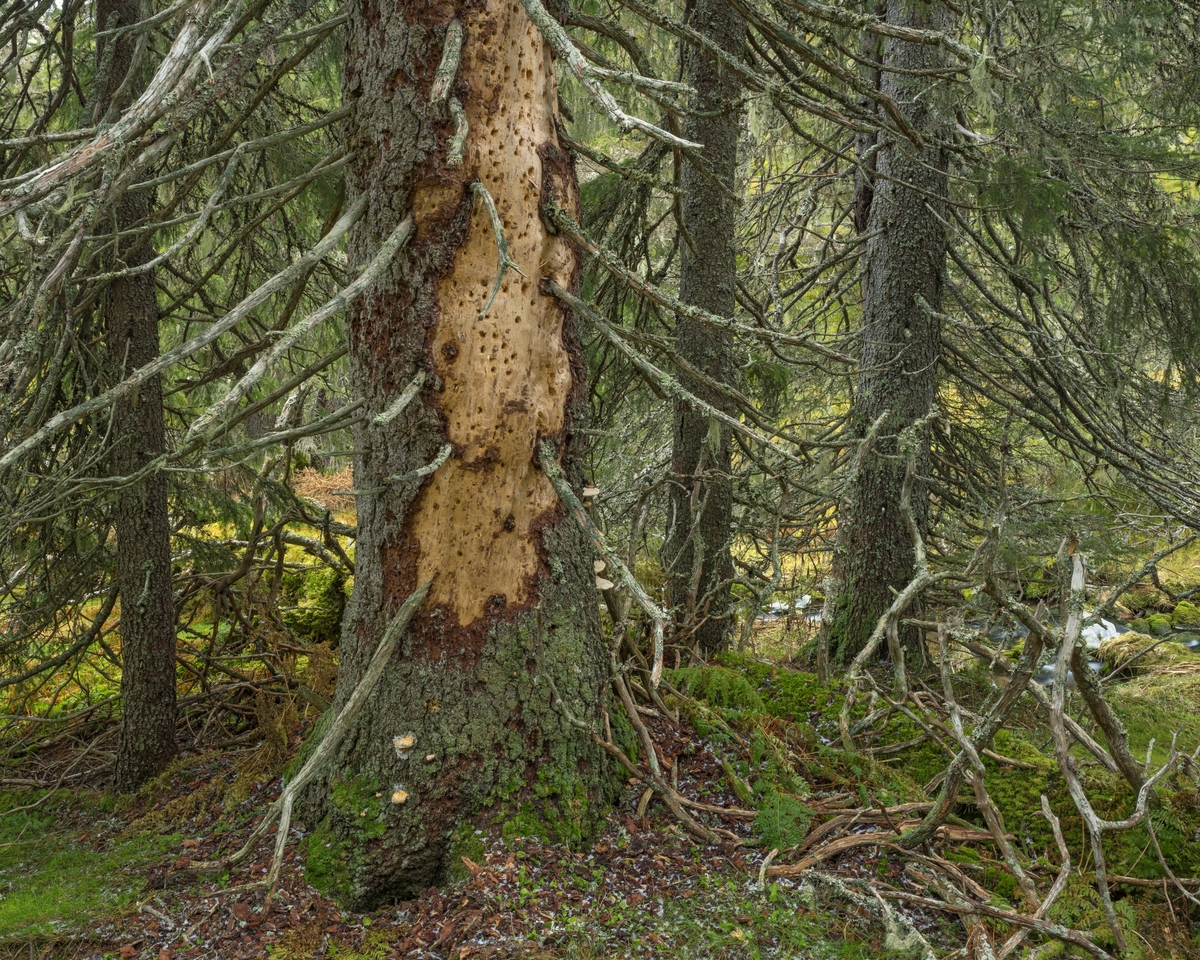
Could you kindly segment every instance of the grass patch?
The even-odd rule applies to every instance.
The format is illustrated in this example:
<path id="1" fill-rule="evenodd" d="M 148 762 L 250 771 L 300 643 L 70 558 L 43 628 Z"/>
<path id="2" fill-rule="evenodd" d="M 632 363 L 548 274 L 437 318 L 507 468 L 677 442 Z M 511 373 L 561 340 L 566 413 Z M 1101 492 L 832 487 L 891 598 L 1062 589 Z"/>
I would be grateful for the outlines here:
<path id="1" fill-rule="evenodd" d="M 140 871 L 180 844 L 181 835 L 143 832 L 128 837 L 119 833 L 124 823 L 113 815 L 113 798 L 98 792 L 60 790 L 33 810 L 18 810 L 40 799 L 41 792 L 0 792 L 0 941 L 81 933 L 93 928 L 97 920 L 111 918 L 136 901 L 145 884 Z M 76 819 L 87 824 L 85 828 L 76 825 Z"/>

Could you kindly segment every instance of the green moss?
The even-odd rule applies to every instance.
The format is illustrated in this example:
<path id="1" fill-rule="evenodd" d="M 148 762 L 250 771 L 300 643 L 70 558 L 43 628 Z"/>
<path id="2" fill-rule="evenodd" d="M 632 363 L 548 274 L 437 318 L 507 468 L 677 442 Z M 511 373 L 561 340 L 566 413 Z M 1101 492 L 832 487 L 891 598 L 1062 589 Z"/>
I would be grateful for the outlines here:
<path id="1" fill-rule="evenodd" d="M 989 794 L 1004 820 L 1006 828 L 1021 841 L 1039 852 L 1054 845 L 1051 827 L 1041 814 L 1041 797 L 1044 792 L 1053 801 L 1065 798 L 1065 789 L 1061 783 L 1056 763 L 1041 753 L 1037 747 L 1018 733 L 1008 730 L 1000 730 L 993 741 L 993 748 L 998 754 L 1033 765 L 1034 769 L 1010 766 L 988 758 L 983 759 L 986 769 L 985 782 Z"/>
<path id="2" fill-rule="evenodd" d="M 306 875 L 312 886 L 341 903 L 349 903 L 355 894 L 352 878 L 357 872 L 356 865 L 359 858 L 366 854 L 368 845 L 384 836 L 387 828 L 386 806 L 390 801 L 375 781 L 364 776 L 334 781 L 329 798 L 329 814 L 323 819 L 309 839 L 306 851 Z"/>
<path id="3" fill-rule="evenodd" d="M 623 707 L 611 697 L 608 707 L 608 712 L 612 734 L 614 744 L 620 748 L 630 760 L 636 764 L 640 756 L 641 745 L 639 735 L 628 718 Z M 625 769 L 618 763 L 614 763 L 613 772 L 614 777 L 623 782 L 626 774 Z"/>
<path id="4" fill-rule="evenodd" d="M 768 714 L 785 720 L 816 721 L 836 723 L 843 699 L 835 687 L 821 683 L 815 675 L 762 663 L 750 657 L 730 652 L 722 654 L 718 659 L 724 668 L 736 671 L 752 685 L 761 699 Z"/>
<path id="5" fill-rule="evenodd" d="M 1139 633 L 1145 634 L 1149 633 L 1150 627 L 1148 621 L 1143 618 L 1136 618 L 1129 622 L 1129 626 L 1130 630 Z"/>
<path id="6" fill-rule="evenodd" d="M 464 858 L 476 863 L 483 863 L 485 858 L 485 848 L 481 839 L 471 824 L 463 824 L 456 833 L 451 845 L 448 869 L 450 880 L 454 882 L 469 879 L 470 872 L 464 862 Z"/>
<path id="7" fill-rule="evenodd" d="M 506 819 L 502 819 L 500 824 L 502 836 L 506 839 L 512 839 L 520 837 L 529 837 L 548 838 L 550 832 L 547 826 L 534 811 L 532 804 L 524 802 Z"/>
<path id="8" fill-rule="evenodd" d="M 1009 904 L 1013 904 L 1016 892 L 1016 881 L 1014 876 L 1005 869 L 990 865 L 984 869 L 983 886 L 993 894 L 993 898 L 997 898 Z"/>
<path id="9" fill-rule="evenodd" d="M 87 933 L 135 903 L 145 886 L 143 869 L 180 846 L 180 834 L 142 831 L 129 835 L 121 832 L 102 841 L 97 839 L 97 818 L 113 809 L 112 798 L 93 791 L 63 790 L 42 801 L 43 792 L 0 792 L 0 942 L 30 941 L 38 937 Z M 17 810 L 41 800 L 34 810 Z M 87 827 L 74 826 L 73 814 L 81 823 L 90 823 Z"/>
<path id="10" fill-rule="evenodd" d="M 1184 601 L 1177 605 L 1171 616 L 1171 621 L 1174 626 L 1193 626 L 1200 627 L 1200 608 L 1190 602 Z"/>
<path id="11" fill-rule="evenodd" d="M 343 819 L 355 824 L 363 840 L 367 841 L 381 838 L 386 832 L 386 803 L 390 802 L 390 797 L 385 797 L 377 781 L 363 776 L 335 781 L 331 793 L 331 803 L 334 810 L 341 814 Z"/>
<path id="12" fill-rule="evenodd" d="M 1149 584 L 1141 584 L 1131 589 L 1125 594 L 1124 599 L 1128 607 L 1133 610 L 1144 610 L 1156 607 L 1167 600 L 1166 594 Z"/>
<path id="13" fill-rule="evenodd" d="M 576 776 L 556 764 L 544 764 L 539 767 L 536 779 L 529 789 L 535 800 L 524 800 L 513 810 L 512 804 L 505 804 L 496 820 L 500 824 L 501 834 L 508 839 L 525 836 L 536 837 L 552 842 L 563 842 L 569 847 L 578 848 L 600 828 L 603 818 L 589 798 L 584 783 Z"/>
<path id="14" fill-rule="evenodd" d="M 325 567 L 300 574 L 287 574 L 284 579 L 284 595 L 298 603 L 296 607 L 280 612 L 284 622 L 299 636 L 313 642 L 331 642 L 338 639 L 344 612 L 348 599 L 346 576 L 340 571 Z"/>
<path id="15" fill-rule="evenodd" d="M 308 839 L 305 852 L 305 878 L 309 884 L 326 896 L 341 902 L 346 901 L 352 894 L 349 867 L 349 855 L 340 840 L 330 827 L 329 818 L 321 822 Z"/>
<path id="16" fill-rule="evenodd" d="M 1045 599 L 1058 593 L 1059 586 L 1054 576 L 1046 571 L 1039 571 L 1036 579 L 1026 583 L 1024 590 L 1024 597 L 1028 600 L 1036 600 Z"/>
<path id="17" fill-rule="evenodd" d="M 1147 620 L 1150 633 L 1156 636 L 1164 636 L 1170 633 L 1172 625 L 1171 618 L 1164 614 L 1160 614 L 1156 613 L 1149 616 Z"/>

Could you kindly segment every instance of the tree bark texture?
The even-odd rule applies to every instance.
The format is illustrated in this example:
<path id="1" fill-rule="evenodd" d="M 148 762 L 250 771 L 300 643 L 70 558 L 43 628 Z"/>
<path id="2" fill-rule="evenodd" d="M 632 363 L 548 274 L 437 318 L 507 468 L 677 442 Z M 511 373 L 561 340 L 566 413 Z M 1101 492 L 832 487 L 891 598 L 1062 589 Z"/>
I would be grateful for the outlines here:
<path id="1" fill-rule="evenodd" d="M 122 722 L 114 772 L 116 789 L 130 792 L 163 770 L 176 753 L 176 633 L 173 600 L 167 478 L 163 472 L 154 472 L 120 491 L 114 514 L 117 543 L 116 574 L 120 600 Z M 159 357 L 159 319 L 154 271 L 112 280 L 103 303 L 110 368 L 116 378 Z M 166 450 L 161 378 L 154 376 L 131 397 L 117 403 L 114 412 L 111 470 L 117 477 L 136 474 Z M 93 98 L 101 122 L 129 104 L 143 90 L 143 69 L 133 62 L 137 36 L 125 35 L 98 45 L 98 78 Z M 141 0 L 98 0 L 96 17 L 103 30 L 135 23 L 141 19 Z M 126 231 L 150 215 L 151 196 L 144 191 L 123 196 L 116 209 L 116 227 Z M 114 253 L 109 269 L 141 266 L 154 256 L 153 248 L 145 245 Z"/>
<path id="2" fill-rule="evenodd" d="M 914 546 L 899 507 L 907 456 L 899 442 L 899 433 L 929 414 L 935 398 L 941 343 L 940 323 L 921 303 L 940 311 L 946 250 L 940 198 L 947 196 L 947 159 L 940 147 L 915 145 L 884 130 L 857 146 L 873 153 L 874 184 L 859 184 L 856 220 L 874 237 L 867 242 L 862 264 L 863 340 L 861 365 L 852 411 L 853 426 L 859 439 L 884 413 L 888 414 L 876 440 L 850 484 L 839 521 L 833 582 L 841 589 L 833 611 L 832 636 L 836 658 L 845 663 L 866 643 L 877 621 L 914 574 Z M 882 50 L 879 89 L 897 103 L 913 129 L 923 136 L 943 136 L 948 112 L 938 99 L 943 95 L 930 77 L 899 74 L 893 70 L 928 71 L 945 65 L 940 48 L 887 38 Z M 909 0 L 887 0 L 888 23 L 916 29 L 943 30 L 952 25 L 946 5 Z M 916 438 L 917 476 L 911 496 L 917 527 L 925 534 L 929 521 L 929 430 L 923 427 Z"/>
<path id="3" fill-rule="evenodd" d="M 662 554 L 669 573 L 670 602 L 681 639 L 694 642 L 706 656 L 728 647 L 732 624 L 730 589 L 734 572 L 730 549 L 733 498 L 730 429 L 713 421 L 706 412 L 681 400 L 674 411 L 669 527 Z M 688 114 L 684 137 L 704 145 L 699 160 L 707 169 L 709 177 L 697 168 L 695 160 L 685 161 L 682 174 L 683 199 L 680 298 L 720 317 L 734 315 L 737 271 L 735 238 L 737 150 L 741 124 L 741 82 L 709 53 L 692 47 L 686 58 L 686 78 L 696 91 L 692 106 L 702 115 Z M 678 352 L 688 363 L 716 382 L 731 384 L 736 376 L 729 332 L 685 318 L 676 327 Z M 745 21 L 723 0 L 697 0 L 689 24 L 729 53 L 742 58 L 746 33 Z M 720 409 L 729 405 L 709 387 L 682 374 L 682 380 L 692 393 Z"/>
<path id="4" fill-rule="evenodd" d="M 393 614 L 420 583 L 433 580 L 427 597 L 338 759 L 324 795 L 307 801 L 305 815 L 318 823 L 308 858 L 308 878 L 358 909 L 414 895 L 473 854 L 474 830 L 539 831 L 579 841 L 603 817 L 615 784 L 604 751 L 567 718 L 601 729 L 607 653 L 599 629 L 592 549 L 536 463 L 539 445 L 552 440 L 572 485 L 584 486 L 574 428 L 584 409 L 584 366 L 571 315 L 538 285 L 547 276 L 569 289 L 577 282 L 579 259 L 566 240 L 549 232 L 538 211 L 551 200 L 578 217 L 578 197 L 573 162 L 559 145 L 556 82 L 551 52 L 516 0 L 397 4 L 367 0 L 350 8 L 342 95 L 351 106 L 347 146 L 358 154 L 348 176 L 350 193 L 368 196 L 367 212 L 350 237 L 351 262 L 363 264 L 406 215 L 414 217 L 414 236 L 371 292 L 350 308 L 350 360 L 354 396 L 365 401 L 366 422 L 356 434 L 355 486 L 359 494 L 355 584 L 343 627 L 336 710 L 352 692 Z M 470 130 L 461 164 L 448 163 L 455 125 L 444 103 L 429 102 L 449 23 L 456 17 L 464 27 L 461 61 L 451 93 L 464 107 Z M 485 317 L 479 316 L 497 274 L 497 243 L 485 206 L 472 192 L 477 181 L 493 196 L 512 258 L 527 276 L 511 271 Z M 393 419 L 375 422 L 422 370 L 427 377 L 420 395 Z M 429 476 L 413 476 L 449 443 L 452 453 Z"/>

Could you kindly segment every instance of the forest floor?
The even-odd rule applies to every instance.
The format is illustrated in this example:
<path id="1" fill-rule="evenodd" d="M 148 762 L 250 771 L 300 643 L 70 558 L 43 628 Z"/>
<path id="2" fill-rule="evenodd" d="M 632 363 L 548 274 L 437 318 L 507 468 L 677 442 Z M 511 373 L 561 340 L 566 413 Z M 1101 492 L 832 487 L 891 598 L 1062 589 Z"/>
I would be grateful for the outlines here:
<path id="1" fill-rule="evenodd" d="M 240 846 L 279 791 L 282 755 L 263 768 L 263 747 L 192 754 L 135 797 L 119 800 L 100 789 L 20 790 L 9 782 L 0 794 L 0 957 L 80 960 L 84 958 L 358 960 L 532 957 L 596 960 L 607 957 L 798 958 L 853 960 L 921 955 L 927 945 L 944 958 L 968 944 L 968 927 L 948 912 L 896 902 L 909 924 L 900 929 L 877 891 L 928 893 L 931 881 L 886 843 L 928 793 L 922 782 L 946 762 L 936 744 L 908 745 L 913 729 L 898 725 L 871 748 L 879 759 L 839 756 L 820 733 L 836 714 L 839 693 L 780 663 L 735 656 L 717 664 L 668 672 L 671 682 L 690 694 L 678 724 L 658 715 L 648 722 L 664 768 L 674 772 L 681 795 L 719 808 L 759 810 L 757 818 L 706 813 L 700 818 L 738 838 L 707 845 L 685 834 L 671 814 L 636 781 L 628 782 L 603 831 L 583 850 L 528 837 L 480 837 L 479 856 L 463 863 L 459 880 L 364 915 L 343 910 L 304 881 L 305 832 L 294 824 L 279 889 L 268 911 L 262 893 L 226 893 L 230 888 L 261 878 L 270 862 L 274 829 L 247 860 L 220 875 L 196 874 L 190 864 L 220 858 Z M 1146 838 L 1130 833 L 1111 852 L 1110 872 L 1131 875 L 1115 895 L 1137 957 L 1200 957 L 1200 910 L 1158 884 L 1158 866 L 1145 856 Z M 989 788 L 1029 855 L 1027 868 L 1041 890 L 1049 886 L 1060 866 L 1043 822 L 1033 815 L 1038 795 L 1047 793 L 1058 810 L 1068 800 L 1038 740 L 1044 731 L 1034 716 L 996 745 L 1012 762 L 989 768 Z M 957 824 L 925 850 L 926 859 L 962 878 L 964 893 L 988 894 L 993 905 L 1016 911 L 1020 896 L 970 805 L 959 803 Z M 1194 742 L 1200 731 L 1190 672 L 1177 702 L 1159 693 L 1114 699 L 1130 727 L 1134 748 L 1158 750 L 1177 728 Z M 1200 794 L 1188 783 L 1176 783 L 1165 799 L 1158 836 L 1182 870 L 1200 862 Z M 1052 920 L 1087 931 L 1097 944 L 1108 943 L 1075 823 L 1061 810 L 1077 866 Z M 781 848 L 777 864 L 796 863 L 818 835 L 847 838 L 866 832 L 880 836 L 878 844 L 853 846 L 794 879 L 763 872 L 767 851 Z M 1130 800 L 1094 770 L 1091 783 L 1113 793 L 1103 815 L 1117 816 Z M 293 756 L 308 728 L 292 723 L 284 753 Z M 1014 928 L 996 920 L 988 932 L 1001 943 Z"/>

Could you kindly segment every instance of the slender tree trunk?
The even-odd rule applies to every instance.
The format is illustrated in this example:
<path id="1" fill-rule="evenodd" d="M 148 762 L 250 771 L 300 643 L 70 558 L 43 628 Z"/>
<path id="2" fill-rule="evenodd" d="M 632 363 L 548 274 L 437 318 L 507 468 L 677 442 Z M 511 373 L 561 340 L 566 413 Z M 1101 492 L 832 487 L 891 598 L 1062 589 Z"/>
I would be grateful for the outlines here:
<path id="1" fill-rule="evenodd" d="M 731 629 L 730 588 L 734 572 L 730 550 L 732 505 L 731 431 L 688 403 L 679 402 L 674 413 L 669 529 L 663 553 L 669 572 L 670 599 L 678 629 L 708 656 L 728 647 Z M 720 316 L 732 316 L 736 306 L 736 176 L 741 115 L 739 80 L 710 54 L 691 48 L 686 59 L 686 77 L 697 93 L 693 105 L 702 116 L 688 115 L 684 137 L 704 145 L 700 160 L 711 174 L 706 177 L 692 161 L 684 164 L 680 299 Z M 675 329 L 679 354 L 700 372 L 720 383 L 733 383 L 735 372 L 729 333 L 684 318 Z M 723 0 L 697 0 L 689 24 L 727 51 L 741 58 L 746 34 L 745 21 Z M 717 407 L 727 406 L 709 387 L 684 377 L 688 390 Z"/>
<path id="2" fill-rule="evenodd" d="M 861 155 L 875 174 L 873 183 L 859 183 L 855 222 L 876 236 L 867 243 L 863 261 L 863 349 L 852 418 L 859 439 L 886 412 L 878 437 L 850 483 L 839 524 L 833 581 L 838 588 L 831 629 L 836 659 L 846 662 L 864 645 L 880 616 L 914 574 L 913 544 L 898 505 L 908 456 L 897 436 L 929 413 L 935 398 L 942 335 L 939 322 L 921 303 L 940 311 L 946 247 L 938 200 L 947 194 L 947 157 L 937 146 L 919 147 L 883 131 L 858 143 Z M 945 64 L 940 48 L 888 38 L 882 49 L 879 90 L 897 102 L 912 127 L 922 135 L 941 136 L 949 113 L 939 100 L 943 95 L 931 77 L 899 74 L 893 70 L 929 71 Z M 887 0 L 887 22 L 914 29 L 947 29 L 952 22 L 946 5 L 915 0 Z M 920 531 L 928 528 L 929 429 L 921 428 L 916 439 L 917 476 L 911 505 Z"/>
<path id="3" fill-rule="evenodd" d="M 176 641 L 166 474 L 155 472 L 120 491 L 114 517 L 117 542 L 116 576 L 121 603 L 122 723 L 114 773 L 115 786 L 122 791 L 132 790 L 159 773 L 176 754 Z M 103 304 L 110 366 L 116 378 L 157 358 L 159 354 L 158 311 L 154 271 L 112 280 Z M 112 469 L 116 476 L 134 475 L 166 450 L 161 379 L 156 376 L 147 381 L 132 398 L 118 402 L 114 411 Z M 93 95 L 97 121 L 116 113 L 140 93 L 144 86 L 141 65 L 134 63 L 136 36 L 126 35 L 98 45 L 96 88 Z M 137 23 L 141 18 L 141 0 L 97 0 L 97 20 L 102 30 Z M 127 229 L 149 216 L 151 199 L 146 191 L 122 197 L 116 212 L 116 228 Z M 115 252 L 109 269 L 141 266 L 154 255 L 147 245 Z"/>
<path id="4" fill-rule="evenodd" d="M 418 585 L 432 579 L 431 590 L 339 758 L 323 796 L 306 801 L 305 817 L 318 823 L 308 849 L 308 878 L 347 903 L 363 909 L 437 883 L 475 851 L 475 829 L 543 832 L 579 842 L 603 816 L 615 784 L 603 750 L 570 720 L 601 728 L 607 652 L 599 630 L 592 550 L 536 462 L 540 443 L 553 441 L 568 479 L 580 489 L 583 481 L 574 429 L 584 408 L 584 368 L 572 316 L 538 286 L 545 275 L 568 288 L 578 280 L 579 256 L 540 218 L 540 205 L 553 201 L 579 216 L 574 166 L 558 143 L 555 71 L 549 49 L 518 3 L 489 0 L 429 6 L 368 0 L 351 6 L 342 94 L 352 108 L 347 143 L 359 156 L 348 176 L 351 196 L 368 196 L 367 212 L 350 237 L 350 258 L 360 265 L 410 212 L 416 233 L 374 289 L 349 311 L 353 394 L 365 402 L 366 423 L 356 431 L 355 487 L 359 491 L 355 584 L 343 628 L 337 706 L 347 701 L 394 613 Z M 452 114 L 429 98 L 452 16 L 460 18 L 465 34 L 452 96 L 462 102 L 470 130 L 461 164 L 451 164 Z M 511 256 L 527 277 L 510 272 L 485 317 L 479 316 L 497 272 L 497 239 L 471 184 L 481 182 L 495 202 Z M 420 371 L 427 375 L 423 390 L 402 412 L 378 421 Z M 448 446 L 450 455 L 430 475 L 414 475 Z"/>

